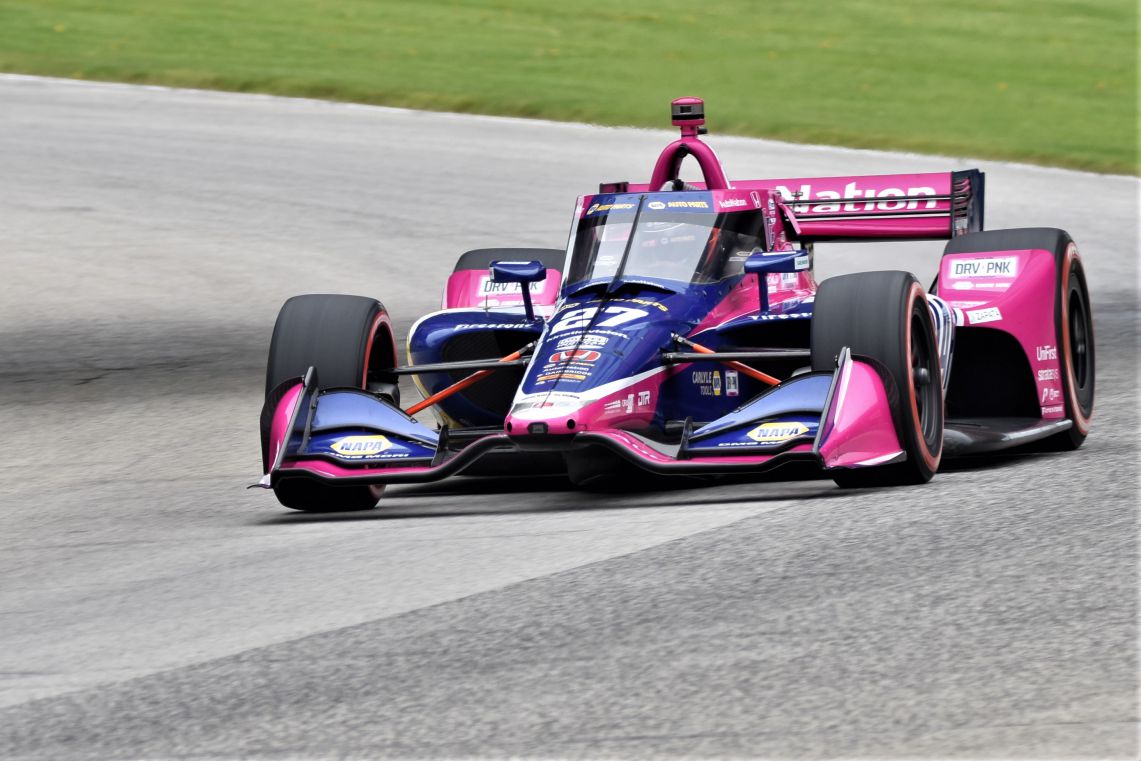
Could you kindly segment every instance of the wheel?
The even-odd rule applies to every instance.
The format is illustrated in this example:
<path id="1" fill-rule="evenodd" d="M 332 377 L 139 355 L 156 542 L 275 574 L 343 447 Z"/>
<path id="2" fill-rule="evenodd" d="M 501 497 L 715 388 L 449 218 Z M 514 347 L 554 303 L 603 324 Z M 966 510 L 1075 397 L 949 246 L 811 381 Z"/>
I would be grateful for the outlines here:
<path id="1" fill-rule="evenodd" d="M 321 388 L 344 387 L 364 388 L 388 396 L 396 405 L 400 401 L 395 377 L 388 371 L 396 365 L 396 355 L 391 324 L 383 305 L 376 300 L 357 296 L 320 294 L 292 297 L 281 307 L 273 332 L 266 372 L 266 397 L 283 382 L 303 376 L 310 366 L 315 367 Z M 279 481 L 274 490 L 279 502 L 289 508 L 314 512 L 371 509 L 380 498 L 383 486 L 333 486 L 303 478 L 290 478 Z M 268 470 L 268 429 L 263 425 L 263 460 Z"/>
<path id="2" fill-rule="evenodd" d="M 365 388 L 388 396 L 394 404 L 399 405 L 399 392 L 395 376 L 388 372 L 396 365 L 396 349 L 390 320 L 384 306 L 377 300 L 358 296 L 314 294 L 291 297 L 282 306 L 273 330 L 266 374 L 266 395 L 283 381 L 302 376 L 310 366 L 316 367 L 322 388 L 343 387 Z"/>
<path id="3" fill-rule="evenodd" d="M 933 321 L 923 288 L 912 274 L 900 271 L 858 273 L 831 278 L 822 282 L 815 299 L 811 331 L 811 359 L 813 371 L 831 371 L 842 348 L 848 345 L 853 355 L 867 357 L 877 362 L 893 383 L 887 394 L 899 440 L 907 456 L 906 462 L 885 466 L 833 471 L 829 473 L 840 487 L 917 484 L 929 481 L 939 467 L 942 451 L 944 416 L 940 369 Z"/>
<path id="4" fill-rule="evenodd" d="M 1055 330 L 1066 412 L 1073 425 L 1070 429 L 1038 443 L 1034 449 L 1050 451 L 1064 451 L 1078 449 L 1088 435 L 1094 400 L 1095 380 L 1095 350 L 1092 316 L 1088 289 L 1081 260 L 1072 238 L 1063 230 L 1052 228 L 1023 228 L 975 233 L 958 237 L 949 242 L 944 253 L 967 253 L 1015 250 L 1045 250 L 1053 253 L 1056 267 L 1056 287 L 1054 303 Z"/>

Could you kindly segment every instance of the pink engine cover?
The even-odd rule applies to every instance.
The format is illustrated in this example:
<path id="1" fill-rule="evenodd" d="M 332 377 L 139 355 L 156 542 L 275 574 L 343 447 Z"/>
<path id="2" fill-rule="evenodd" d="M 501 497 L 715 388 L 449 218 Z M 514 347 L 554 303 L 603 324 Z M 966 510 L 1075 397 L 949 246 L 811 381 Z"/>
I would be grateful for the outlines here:
<path id="1" fill-rule="evenodd" d="M 1026 355 L 1033 372 L 1043 419 L 1062 419 L 1066 416 L 1054 317 L 1057 275 L 1053 252 L 1041 250 L 1009 250 L 996 252 L 949 254 L 943 257 L 938 278 L 938 295 L 955 309 L 957 323 L 961 326 L 1003 330 L 1016 338 Z"/>

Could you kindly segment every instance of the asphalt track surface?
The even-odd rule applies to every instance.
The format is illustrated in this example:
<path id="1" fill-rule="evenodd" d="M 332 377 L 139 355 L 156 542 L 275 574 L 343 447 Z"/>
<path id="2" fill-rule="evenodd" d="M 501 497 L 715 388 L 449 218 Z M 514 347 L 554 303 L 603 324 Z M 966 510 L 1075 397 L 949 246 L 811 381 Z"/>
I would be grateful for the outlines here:
<path id="1" fill-rule="evenodd" d="M 314 517 L 283 510 L 266 491 L 243 489 L 260 475 L 256 427 L 269 334 L 280 302 L 298 292 L 341 292 L 380 296 L 403 334 L 413 319 L 437 303 L 444 278 L 463 249 L 497 245 L 563 246 L 574 198 L 604 180 L 645 178 L 669 133 L 422 113 L 294 100 L 0 76 L 0 556 L 0 758 L 129 758 L 461 756 L 628 757 L 1133 757 L 1137 756 L 1138 180 L 988 162 L 809 147 L 711 136 L 731 178 L 942 170 L 976 165 L 988 172 L 988 227 L 1053 225 L 1072 231 L 1091 276 L 1099 357 L 1094 433 L 1076 454 L 1011 456 L 953 466 L 925 487 L 843 493 L 824 480 L 719 485 L 619 495 L 576 494 L 561 478 L 470 479 L 390 489 L 380 511 Z M 940 244 L 819 249 L 820 276 L 857 269 L 909 268 L 927 282 L 935 270 Z"/>

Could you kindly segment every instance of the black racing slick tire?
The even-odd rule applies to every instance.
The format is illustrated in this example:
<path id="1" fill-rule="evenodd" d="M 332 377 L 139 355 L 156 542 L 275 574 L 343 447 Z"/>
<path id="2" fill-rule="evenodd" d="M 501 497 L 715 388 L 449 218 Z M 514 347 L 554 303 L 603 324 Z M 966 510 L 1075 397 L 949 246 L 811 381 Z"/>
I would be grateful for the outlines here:
<path id="1" fill-rule="evenodd" d="M 390 372 L 397 362 L 391 322 L 382 304 L 374 299 L 345 295 L 314 294 L 292 297 L 281 307 L 273 332 L 266 372 L 266 395 L 285 381 L 303 376 L 309 367 L 315 367 L 320 388 L 344 387 L 368 389 L 387 396 L 397 405 L 399 400 L 395 376 Z M 292 509 L 313 512 L 333 512 L 374 508 L 381 495 L 384 486 L 334 486 L 304 477 L 280 478 L 273 491 L 281 504 Z M 263 457 L 268 445 L 263 432 Z"/>
<path id="2" fill-rule="evenodd" d="M 1042 250 L 1052 252 L 1055 263 L 1054 323 L 1066 412 L 1072 424 L 1071 428 L 1035 445 L 1034 449 L 1050 451 L 1074 450 L 1081 446 L 1088 434 L 1093 410 L 1095 385 L 1095 349 L 1091 305 L 1083 266 L 1075 244 L 1068 232 L 1054 228 L 1021 228 L 973 233 L 952 239 L 946 246 L 944 254 L 1028 250 Z"/>
<path id="3" fill-rule="evenodd" d="M 487 270 L 493 261 L 501 260 L 516 261 L 526 261 L 539 260 L 547 269 L 562 270 L 566 256 L 565 250 L 561 249 L 535 248 L 486 248 L 469 251 L 463 254 L 457 262 L 454 271 L 471 270 Z"/>
<path id="4" fill-rule="evenodd" d="M 346 295 L 312 294 L 289 298 L 281 308 L 273 332 L 267 366 L 265 393 L 269 393 L 283 381 L 302 376 L 310 366 L 316 367 L 321 388 L 343 387 L 364 388 L 387 394 L 395 405 L 399 403 L 398 391 L 387 386 L 395 386 L 396 377 L 389 372 L 396 364 L 395 342 L 390 320 L 384 306 L 376 299 Z"/>
<path id="5" fill-rule="evenodd" d="M 822 282 L 815 298 L 811 336 L 811 359 L 813 371 L 832 371 L 836 366 L 837 358 L 846 345 L 854 357 L 871 359 L 887 378 L 888 399 L 899 440 L 907 460 L 892 465 L 830 470 L 829 474 L 841 488 L 917 484 L 928 482 L 937 470 L 942 456 L 944 409 L 934 324 L 923 288 L 912 274 L 900 271 L 881 271 L 838 276 Z"/>

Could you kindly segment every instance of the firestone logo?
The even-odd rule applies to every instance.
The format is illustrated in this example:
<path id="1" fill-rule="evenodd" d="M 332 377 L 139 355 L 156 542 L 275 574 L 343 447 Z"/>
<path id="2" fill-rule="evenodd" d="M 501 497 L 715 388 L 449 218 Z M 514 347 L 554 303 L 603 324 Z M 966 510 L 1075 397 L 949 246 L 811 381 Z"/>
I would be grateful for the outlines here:
<path id="1" fill-rule="evenodd" d="M 936 209 L 938 203 L 934 200 L 902 200 L 906 197 L 923 196 L 936 196 L 935 188 L 923 186 L 904 188 L 860 189 L 854 180 L 845 185 L 843 192 L 831 190 L 819 190 L 814 193 L 811 184 L 803 184 L 795 191 L 779 184 L 776 188 L 786 201 L 794 201 L 792 208 L 795 213 L 813 213 L 869 211 L 896 211 L 920 209 L 921 202 L 923 209 Z M 828 203 L 823 202 L 805 203 L 805 201 L 837 201 L 837 203 Z M 853 199 L 882 199 L 865 201 Z M 838 203 L 842 198 L 846 203 Z M 881 200 L 896 198 L 900 200 Z"/>

